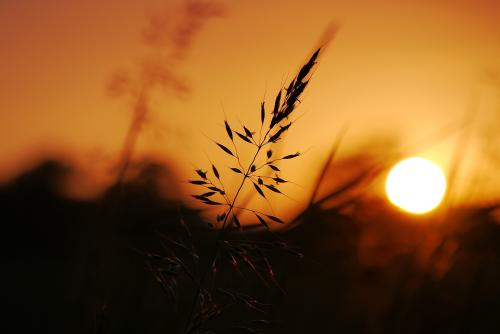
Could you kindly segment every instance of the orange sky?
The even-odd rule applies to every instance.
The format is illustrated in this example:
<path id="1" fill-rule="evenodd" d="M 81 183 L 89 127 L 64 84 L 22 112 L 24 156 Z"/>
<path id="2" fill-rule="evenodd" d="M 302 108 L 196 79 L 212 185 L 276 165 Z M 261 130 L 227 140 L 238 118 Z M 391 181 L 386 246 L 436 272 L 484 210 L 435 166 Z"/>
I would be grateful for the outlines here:
<path id="1" fill-rule="evenodd" d="M 210 20 L 197 38 L 184 63 L 177 70 L 186 78 L 191 88 L 190 94 L 182 99 L 157 93 L 151 101 L 152 120 L 141 138 L 139 151 L 174 156 L 182 172 L 206 164 L 206 154 L 217 156 L 216 150 L 204 135 L 222 137 L 222 106 L 231 121 L 257 124 L 259 102 L 265 95 L 270 102 L 280 86 L 308 56 L 325 27 L 332 21 L 341 23 L 341 29 L 322 60 L 299 111 L 303 116 L 289 136 L 283 151 L 307 150 L 307 155 L 286 175 L 306 186 L 341 126 L 349 122 L 349 129 L 342 152 L 347 153 L 377 138 L 393 138 L 402 148 L 425 138 L 443 127 L 461 122 L 472 98 L 477 115 L 469 161 L 473 161 L 477 171 L 468 174 L 470 179 L 488 170 L 481 152 L 484 142 L 476 133 L 494 122 L 499 108 L 496 82 L 483 80 L 485 71 L 500 73 L 500 4 L 496 1 L 387 1 L 286 1 L 242 0 L 221 2 L 225 7 L 225 17 Z M 87 161 L 99 160 L 90 166 L 111 164 L 123 140 L 129 121 L 129 104 L 124 100 L 111 99 L 106 93 L 106 84 L 116 69 L 131 68 L 151 52 L 141 42 L 140 36 L 150 14 L 166 8 L 172 17 L 169 27 L 176 26 L 181 1 L 63 0 L 0 1 L 0 77 L 0 173 L 4 178 L 13 173 L 18 164 L 34 153 L 49 150 L 71 150 Z M 456 138 L 450 137 L 448 141 L 415 153 L 429 156 L 446 168 Z M 289 189 L 293 197 L 299 198 L 304 189 Z"/>

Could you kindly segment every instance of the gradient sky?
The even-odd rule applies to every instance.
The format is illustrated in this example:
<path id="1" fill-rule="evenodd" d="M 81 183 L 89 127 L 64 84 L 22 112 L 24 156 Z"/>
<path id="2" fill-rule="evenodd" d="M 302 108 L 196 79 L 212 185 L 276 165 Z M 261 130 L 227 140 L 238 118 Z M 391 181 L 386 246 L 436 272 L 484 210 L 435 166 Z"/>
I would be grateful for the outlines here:
<path id="1" fill-rule="evenodd" d="M 191 89 L 189 95 L 179 97 L 158 92 L 151 101 L 153 111 L 139 144 L 139 151 L 176 158 L 181 176 L 186 178 L 193 167 L 206 165 L 206 154 L 216 158 L 218 153 L 204 135 L 221 139 L 224 110 L 230 121 L 257 124 L 259 101 L 265 97 L 271 102 L 280 86 L 310 54 L 326 26 L 333 21 L 341 24 L 341 28 L 322 60 L 299 111 L 303 116 L 287 139 L 283 151 L 307 151 L 306 157 L 288 175 L 306 187 L 339 129 L 348 122 L 349 128 L 342 152 L 347 153 L 390 141 L 404 148 L 450 125 L 458 129 L 468 108 L 474 108 L 475 124 L 469 159 L 477 168 L 467 177 L 474 180 L 495 166 L 486 164 L 483 152 L 485 127 L 498 123 L 498 84 L 484 73 L 500 73 L 500 2 L 487 0 L 445 1 L 330 1 L 322 0 L 300 1 L 239 0 L 220 2 L 225 8 L 225 16 L 208 21 L 177 71 L 182 74 Z M 152 13 L 165 10 L 172 18 L 167 28 L 178 25 L 180 1 L 64 0 L 2 0 L 0 7 L 0 173 L 5 179 L 32 157 L 51 152 L 67 152 L 88 163 L 90 169 L 111 164 L 115 160 L 130 120 L 130 103 L 123 99 L 112 99 L 106 92 L 106 86 L 112 74 L 121 69 L 131 69 L 152 52 L 141 41 L 141 33 Z M 451 136 L 438 144 L 407 153 L 429 156 L 445 168 L 449 164 L 456 137 Z M 290 192 L 298 199 L 304 188 Z"/>

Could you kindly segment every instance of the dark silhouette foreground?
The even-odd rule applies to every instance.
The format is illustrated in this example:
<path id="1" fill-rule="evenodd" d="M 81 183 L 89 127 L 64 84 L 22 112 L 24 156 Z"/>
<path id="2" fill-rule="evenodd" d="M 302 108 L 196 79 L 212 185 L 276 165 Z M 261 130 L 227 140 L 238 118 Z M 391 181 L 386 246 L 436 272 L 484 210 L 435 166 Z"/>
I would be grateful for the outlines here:
<path id="1" fill-rule="evenodd" d="M 415 219 L 392 211 L 383 201 L 359 200 L 343 210 L 314 209 L 307 213 L 302 222 L 281 236 L 306 256 L 302 259 L 277 253 L 273 258 L 274 268 L 286 296 L 273 286 L 266 287 L 261 281 L 243 270 L 242 276 L 229 268 L 220 273 L 218 285 L 225 287 L 238 287 L 270 304 L 265 308 L 271 322 L 264 327 L 266 333 L 490 333 L 500 332 L 500 224 L 494 220 L 494 207 L 453 210 L 442 223 L 423 218 Z M 96 200 L 81 201 L 65 197 L 58 191 L 58 182 L 70 169 L 57 162 L 44 162 L 0 188 L 2 262 L 4 319 L 2 332 L 32 333 L 175 333 L 180 329 L 194 289 L 193 281 L 184 276 L 177 283 L 175 296 L 171 296 L 160 287 L 149 270 L 143 252 L 167 253 L 161 235 L 174 240 L 183 234 L 179 223 L 179 204 L 163 198 L 155 180 L 159 165 L 146 165 L 135 179 L 109 190 Z M 182 206 L 180 210 L 191 230 L 201 256 L 215 236 L 195 210 Z M 229 328 L 240 319 L 255 318 L 255 311 L 235 306 L 212 325 L 216 328 Z M 261 238 L 258 232 L 252 232 L 254 238 Z"/>

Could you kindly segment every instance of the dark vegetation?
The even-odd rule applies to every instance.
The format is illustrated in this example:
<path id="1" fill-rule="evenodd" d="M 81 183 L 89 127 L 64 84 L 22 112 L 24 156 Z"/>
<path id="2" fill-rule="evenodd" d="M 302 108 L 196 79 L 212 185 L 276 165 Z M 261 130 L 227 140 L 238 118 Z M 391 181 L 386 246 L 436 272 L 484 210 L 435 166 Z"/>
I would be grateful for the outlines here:
<path id="1" fill-rule="evenodd" d="M 295 120 L 294 112 L 309 81 L 319 50 L 306 62 L 287 86 L 280 89 L 271 107 L 263 102 L 259 111 L 261 129 L 236 128 L 225 119 L 226 142 L 215 142 L 231 159 L 229 172 L 241 175 L 241 183 L 237 189 L 225 189 L 222 168 L 229 163 L 212 162 L 207 170 L 197 169 L 193 183 L 203 189 L 193 196 L 202 203 L 219 209 L 216 217 L 208 222 L 201 213 L 182 200 L 176 201 L 164 197 L 165 192 L 174 193 L 177 181 L 169 172 L 168 167 L 149 161 L 134 164 L 134 149 L 150 113 L 149 97 L 157 90 L 185 94 L 189 88 L 175 70 L 181 64 L 194 36 L 206 19 L 222 15 L 221 9 L 208 3 L 186 2 L 184 10 L 185 22 L 168 35 L 162 28 L 168 17 L 153 17 L 143 37 L 156 56 L 145 60 L 137 70 L 119 72 L 112 78 L 109 89 L 112 94 L 132 101 L 130 127 L 125 137 L 115 184 L 94 200 L 77 200 L 64 195 L 60 186 L 72 168 L 58 161 L 47 161 L 0 187 L 4 291 L 2 301 L 10 312 L 2 324 L 5 333 L 177 333 L 190 334 L 241 333 L 500 333 L 500 228 L 497 205 L 469 208 L 455 208 L 431 216 L 415 218 L 396 212 L 383 200 L 370 197 L 365 189 L 384 166 L 372 166 L 320 193 L 319 185 L 330 177 L 329 165 L 342 139 L 340 134 L 321 172 L 307 209 L 280 230 L 269 230 L 269 226 L 285 223 L 279 217 L 247 207 L 240 193 L 246 184 L 254 195 L 269 201 L 272 194 L 282 194 L 280 186 L 287 181 L 281 171 L 281 162 L 299 157 L 299 153 L 278 154 L 271 146 L 286 135 Z M 252 148 L 253 159 L 245 164 L 237 153 L 240 144 Z M 355 157 L 343 165 L 349 170 L 361 170 Z M 250 215 L 256 225 L 247 225 Z"/>
<path id="2" fill-rule="evenodd" d="M 279 89 L 272 108 L 266 108 L 265 101 L 261 102 L 259 114 L 260 126 L 259 131 L 252 131 L 250 126 L 242 125 L 240 131 L 232 128 L 228 120 L 224 120 L 224 127 L 230 144 L 215 143 L 231 160 L 229 170 L 240 177 L 239 184 L 233 190 L 224 185 L 225 176 L 216 167 L 217 163 L 211 162 L 210 170 L 196 169 L 197 178 L 188 182 L 201 189 L 201 193 L 191 196 L 205 205 L 215 207 L 219 212 L 213 222 L 209 222 L 209 226 L 218 230 L 213 246 L 208 252 L 208 261 L 201 271 L 199 278 L 185 270 L 197 285 L 192 304 L 183 333 L 209 333 L 214 323 L 231 308 L 239 304 L 250 310 L 265 314 L 265 305 L 253 294 L 243 293 L 237 286 L 231 290 L 224 284 L 220 285 L 220 277 L 224 277 L 226 261 L 236 273 L 250 281 L 252 276 L 244 276 L 241 270 L 242 266 L 268 287 L 273 286 L 280 288 L 273 265 L 272 259 L 277 252 L 285 252 L 292 253 L 299 257 L 304 256 L 291 248 L 289 244 L 270 230 L 271 224 L 284 224 L 283 220 L 274 215 L 250 208 L 241 199 L 244 195 L 246 184 L 250 187 L 250 195 L 259 196 L 270 204 L 269 194 L 282 194 L 281 185 L 287 183 L 278 164 L 299 157 L 299 152 L 282 155 L 273 153 L 274 144 L 283 139 L 296 120 L 295 111 L 301 102 L 302 94 L 310 81 L 312 70 L 317 63 L 321 48 L 318 48 L 285 88 Z M 260 316 L 231 326 L 233 331 L 262 332 L 261 326 L 269 324 L 268 316 Z M 254 239 L 243 231 L 249 226 L 240 222 L 245 214 L 244 220 L 248 223 L 248 216 L 268 233 L 265 238 Z M 245 161 L 239 156 L 243 146 L 251 152 L 250 161 Z M 187 268 L 187 264 L 173 255 L 167 260 L 178 263 L 182 268 Z M 196 259 L 198 255 L 189 247 L 189 254 Z M 161 274 L 155 271 L 159 282 L 164 283 Z M 220 294 L 229 297 L 229 301 L 221 301 Z M 174 289 L 169 282 L 165 282 L 167 289 Z"/>
<path id="3" fill-rule="evenodd" d="M 219 273 L 219 285 L 236 289 L 261 301 L 253 310 L 238 304 L 232 304 L 219 319 L 212 324 L 214 332 L 238 332 L 233 326 L 262 315 L 258 308 L 264 311 L 269 322 L 256 324 L 266 333 L 402 333 L 494 333 L 500 331 L 500 228 L 496 206 L 451 209 L 446 215 L 414 218 L 395 212 L 382 201 L 363 196 L 349 199 L 349 204 L 313 207 L 288 229 L 279 233 L 293 250 L 298 250 L 305 256 L 301 259 L 285 252 L 273 252 L 270 256 L 281 289 L 266 285 L 242 265 L 240 276 L 228 269 Z M 183 324 L 196 287 L 187 275 L 179 275 L 175 288 L 175 296 L 164 290 L 149 269 L 143 253 L 146 249 L 151 254 L 169 254 L 162 244 L 168 243 L 162 236 L 175 240 L 185 240 L 185 230 L 179 222 L 179 211 L 190 229 L 199 255 L 213 244 L 216 232 L 208 228 L 196 210 L 161 197 L 156 180 L 157 170 L 165 167 L 145 163 L 135 178 L 124 183 L 120 188 L 108 189 L 99 199 L 84 201 L 75 200 L 60 194 L 58 184 L 71 169 L 56 161 L 48 161 L 17 177 L 0 189 L 0 200 L 2 213 L 3 279 L 2 301 L 8 311 L 2 323 L 6 328 L 3 332 L 32 333 L 174 333 Z M 269 241 L 267 234 L 248 231 L 254 240 Z M 185 253 L 183 257 L 187 263 L 190 257 Z"/>

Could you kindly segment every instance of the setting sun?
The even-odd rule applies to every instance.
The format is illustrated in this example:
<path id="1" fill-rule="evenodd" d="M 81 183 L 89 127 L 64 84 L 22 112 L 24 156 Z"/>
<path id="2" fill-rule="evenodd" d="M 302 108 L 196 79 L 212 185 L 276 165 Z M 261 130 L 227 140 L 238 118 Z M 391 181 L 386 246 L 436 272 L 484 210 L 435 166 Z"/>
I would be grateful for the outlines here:
<path id="1" fill-rule="evenodd" d="M 391 203 L 404 210 L 414 214 L 423 214 L 428 212 L 437 207 L 443 198 L 446 190 L 446 182 L 445 177 L 441 169 L 434 163 L 426 159 L 416 157 L 412 157 L 404 160 L 395 165 L 389 173 L 386 182 L 386 193 Z"/>

